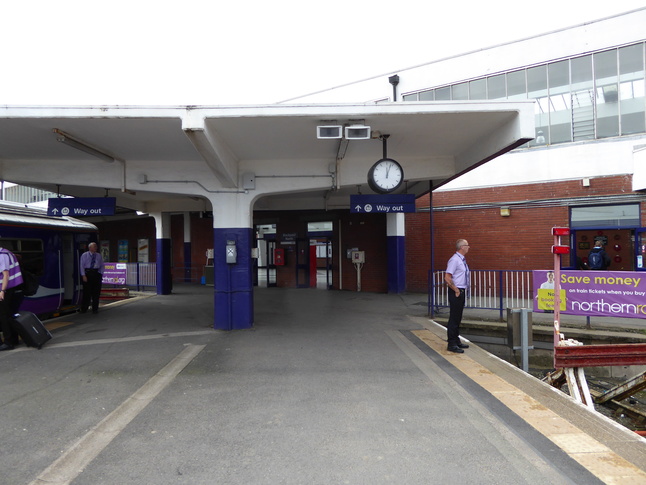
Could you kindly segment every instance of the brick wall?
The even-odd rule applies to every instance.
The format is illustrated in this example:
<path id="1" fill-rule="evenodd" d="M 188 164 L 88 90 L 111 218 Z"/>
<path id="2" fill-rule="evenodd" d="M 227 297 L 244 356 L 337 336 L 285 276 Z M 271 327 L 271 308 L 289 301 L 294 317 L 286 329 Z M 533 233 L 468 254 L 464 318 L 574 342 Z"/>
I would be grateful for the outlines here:
<path id="1" fill-rule="evenodd" d="M 569 209 L 567 198 L 591 198 L 607 195 L 631 193 L 632 182 L 630 176 L 614 176 L 591 179 L 590 187 L 583 187 L 581 180 L 439 192 L 433 194 L 433 212 L 434 270 L 444 270 L 448 260 L 455 250 L 455 241 L 460 238 L 468 239 L 471 247 L 468 256 L 469 266 L 473 269 L 509 269 L 528 270 L 549 268 L 553 263 L 551 227 L 569 225 Z M 407 245 L 407 290 L 414 292 L 425 292 L 427 287 L 427 274 L 431 267 L 429 199 L 428 195 L 417 200 L 418 213 L 407 214 L 406 223 Z M 505 217 L 500 216 L 500 209 L 503 205 L 510 208 L 511 216 Z M 544 201 L 544 204 L 529 205 L 529 201 Z M 454 207 L 470 205 L 477 207 L 458 209 Z M 642 205 L 642 222 L 646 220 Z M 567 199 L 558 203 L 553 199 Z M 569 257 L 563 264 L 570 265 Z"/>

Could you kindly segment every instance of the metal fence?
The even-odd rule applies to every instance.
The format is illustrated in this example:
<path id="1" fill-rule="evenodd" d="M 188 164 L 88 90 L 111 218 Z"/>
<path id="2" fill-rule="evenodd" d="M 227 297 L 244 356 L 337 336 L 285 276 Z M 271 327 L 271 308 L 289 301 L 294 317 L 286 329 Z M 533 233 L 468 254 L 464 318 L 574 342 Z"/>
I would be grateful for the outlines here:
<path id="1" fill-rule="evenodd" d="M 156 263 L 153 262 L 149 263 L 127 263 L 127 267 L 126 286 L 131 287 L 135 287 L 137 291 L 151 287 L 156 288 L 157 284 L 156 277 Z"/>
<path id="2" fill-rule="evenodd" d="M 156 262 L 139 263 L 126 263 L 127 267 L 126 286 L 139 290 L 153 289 L 157 287 L 156 274 Z M 192 283 L 200 283 L 205 269 L 201 266 L 192 266 L 190 267 L 175 267 L 171 269 L 172 281 Z"/>
<path id="3" fill-rule="evenodd" d="M 472 270 L 469 292 L 469 297 L 466 302 L 465 308 L 499 310 L 501 321 L 503 318 L 503 312 L 508 308 L 533 308 L 532 271 L 528 270 Z M 439 271 L 433 272 L 428 270 L 428 310 L 429 314 L 437 312 L 442 308 L 449 308 L 448 295 L 449 289 L 445 282 L 445 271 Z"/>

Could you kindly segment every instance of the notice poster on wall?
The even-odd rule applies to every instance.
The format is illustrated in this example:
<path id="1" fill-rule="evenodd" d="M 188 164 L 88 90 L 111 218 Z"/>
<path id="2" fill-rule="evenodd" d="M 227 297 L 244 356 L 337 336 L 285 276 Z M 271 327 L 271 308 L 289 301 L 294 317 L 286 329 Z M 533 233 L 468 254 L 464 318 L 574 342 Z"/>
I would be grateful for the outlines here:
<path id="1" fill-rule="evenodd" d="M 100 241 L 100 253 L 104 261 L 108 261 L 110 260 L 109 241 Z"/>
<path id="2" fill-rule="evenodd" d="M 634 318 L 641 318 L 646 319 L 646 273 L 636 272 L 588 271 L 562 270 L 560 274 L 561 300 L 560 311 L 566 314 L 586 316 L 596 316 Z M 554 311 L 554 271 L 533 271 L 534 312 Z"/>
<path id="3" fill-rule="evenodd" d="M 145 263 L 149 262 L 149 239 L 138 239 L 138 262 L 145 262 Z"/>
<path id="4" fill-rule="evenodd" d="M 128 240 L 119 240 L 118 243 L 118 262 L 123 263 L 127 263 L 128 261 Z"/>

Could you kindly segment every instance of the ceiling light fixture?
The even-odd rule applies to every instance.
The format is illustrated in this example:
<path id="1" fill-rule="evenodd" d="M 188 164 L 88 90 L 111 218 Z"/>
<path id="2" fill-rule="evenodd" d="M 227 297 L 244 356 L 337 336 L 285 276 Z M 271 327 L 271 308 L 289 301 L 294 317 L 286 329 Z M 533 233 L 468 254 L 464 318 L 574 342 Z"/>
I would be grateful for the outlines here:
<path id="1" fill-rule="evenodd" d="M 57 141 L 65 144 L 71 147 L 84 152 L 106 162 L 112 163 L 118 158 L 94 147 L 81 140 L 58 129 L 54 128 L 52 131 L 57 135 Z"/>

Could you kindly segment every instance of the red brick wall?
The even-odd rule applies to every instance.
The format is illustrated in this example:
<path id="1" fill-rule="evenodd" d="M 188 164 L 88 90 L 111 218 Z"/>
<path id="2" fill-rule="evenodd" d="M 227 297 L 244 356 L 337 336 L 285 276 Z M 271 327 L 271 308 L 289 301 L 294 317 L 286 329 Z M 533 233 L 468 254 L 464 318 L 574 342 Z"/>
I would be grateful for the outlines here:
<path id="1" fill-rule="evenodd" d="M 448 260 L 455 250 L 455 241 L 460 238 L 468 239 L 471 247 L 468 256 L 469 265 L 473 269 L 512 269 L 527 270 L 547 268 L 553 264 L 551 227 L 569 225 L 569 207 L 564 200 L 561 204 L 552 200 L 629 193 L 633 190 L 631 176 L 616 176 L 591 179 L 590 187 L 583 187 L 580 180 L 442 192 L 433 193 L 434 249 L 434 270 L 444 270 Z M 429 220 L 429 212 L 425 211 L 407 215 L 406 222 L 407 248 L 407 290 L 414 292 L 426 292 L 428 271 L 431 267 Z M 429 195 L 417 200 L 418 210 L 429 208 Z M 514 206 L 514 202 L 524 203 L 529 201 L 546 201 L 543 206 Z M 512 215 L 505 217 L 499 215 L 502 204 L 509 207 Z M 450 208 L 470 205 L 481 205 L 486 207 L 455 209 Z M 569 258 L 562 263 L 566 266 L 570 264 Z"/>

